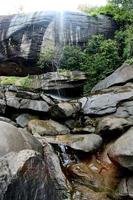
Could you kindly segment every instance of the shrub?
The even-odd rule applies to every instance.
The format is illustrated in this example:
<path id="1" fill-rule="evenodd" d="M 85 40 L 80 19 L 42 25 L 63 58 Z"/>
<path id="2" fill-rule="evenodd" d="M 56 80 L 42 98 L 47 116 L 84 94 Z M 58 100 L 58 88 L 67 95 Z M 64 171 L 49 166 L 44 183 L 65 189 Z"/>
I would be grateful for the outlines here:
<path id="1" fill-rule="evenodd" d="M 121 61 L 119 55 L 119 49 L 116 41 L 109 39 L 108 40 L 104 39 L 104 36 L 100 35 L 96 35 L 98 36 L 93 36 L 88 42 L 85 48 L 83 50 L 79 47 L 70 46 L 66 46 L 64 49 L 63 57 L 60 62 L 60 67 L 65 69 L 74 70 L 80 70 L 86 72 L 88 76 L 88 81 L 86 86 L 86 90 L 90 91 L 91 88 L 100 80 L 104 78 L 115 70 L 121 63 Z"/>
<path id="2" fill-rule="evenodd" d="M 41 68 L 52 66 L 54 65 L 54 59 L 55 55 L 54 50 L 50 49 L 46 50 L 44 52 L 40 53 L 40 55 L 37 65 Z"/>

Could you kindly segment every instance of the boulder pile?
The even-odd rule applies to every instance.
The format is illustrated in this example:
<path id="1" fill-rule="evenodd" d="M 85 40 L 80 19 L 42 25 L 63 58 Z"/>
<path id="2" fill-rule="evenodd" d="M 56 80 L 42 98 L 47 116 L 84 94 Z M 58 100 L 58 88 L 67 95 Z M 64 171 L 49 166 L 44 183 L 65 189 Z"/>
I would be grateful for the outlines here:
<path id="1" fill-rule="evenodd" d="M 3 200 L 33 199 L 42 200 L 86 200 L 115 200 L 133 199 L 133 118 L 133 66 L 124 64 L 121 68 L 117 69 L 114 73 L 98 84 L 93 88 L 91 93 L 85 97 L 81 96 L 80 88 L 86 80 L 85 75 L 81 73 L 75 76 L 75 81 L 70 74 L 65 78 L 58 75 L 54 83 L 54 78 L 48 78 L 44 75 L 23 78 L 18 77 L 11 80 L 9 77 L 0 77 L 0 138 L 0 199 Z M 73 89 L 77 86 L 79 93 L 74 93 Z M 67 95 L 70 91 L 73 95 Z M 68 93 L 63 94 L 66 90 Z"/>

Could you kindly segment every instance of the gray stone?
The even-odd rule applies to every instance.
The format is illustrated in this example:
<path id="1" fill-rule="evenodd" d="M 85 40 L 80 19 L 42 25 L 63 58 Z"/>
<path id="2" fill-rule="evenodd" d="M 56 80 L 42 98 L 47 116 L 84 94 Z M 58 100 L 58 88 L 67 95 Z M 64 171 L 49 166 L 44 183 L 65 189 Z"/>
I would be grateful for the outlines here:
<path id="1" fill-rule="evenodd" d="M 107 137 L 108 138 L 112 135 L 116 136 L 116 137 L 120 136 L 118 135 L 124 133 L 127 129 L 133 125 L 133 121 L 130 119 L 123 118 L 112 116 L 109 117 L 103 117 L 103 118 L 99 120 L 96 130 L 96 133 L 103 136 L 103 137 Z"/>
<path id="2" fill-rule="evenodd" d="M 51 169 L 53 165 L 52 161 L 50 166 L 49 167 L 49 163 L 45 162 L 40 154 L 32 150 L 23 150 L 18 153 L 13 152 L 6 155 L 0 159 L 0 182 L 1 180 L 0 189 L 0 199 L 3 200 L 18 200 L 18 199 L 22 200 L 27 199 L 49 200 L 47 199 L 54 200 L 68 200 L 68 189 L 66 185 L 65 178 L 61 172 L 58 174 L 54 173 Z M 51 179 L 52 174 L 53 175 L 53 179 Z M 57 167 L 59 167 L 58 163 L 57 162 Z M 49 154 L 46 156 L 49 157 Z M 58 189 L 57 187 L 58 184 Z"/>
<path id="3" fill-rule="evenodd" d="M 5 100 L 1 99 L 0 100 L 0 113 L 3 114 L 5 113 L 6 108 L 6 104 Z"/>
<path id="4" fill-rule="evenodd" d="M 122 197 L 120 198 L 127 197 L 128 197 L 128 193 L 127 180 L 126 178 L 123 178 L 120 182 L 117 189 L 117 196 Z"/>
<path id="5" fill-rule="evenodd" d="M 117 139 L 115 143 L 111 145 L 110 149 L 108 153 L 110 158 L 116 162 L 121 165 L 121 166 L 133 171 L 133 127 L 131 127 L 127 132 L 118 139 Z"/>
<path id="6" fill-rule="evenodd" d="M 38 117 L 36 116 L 31 115 L 27 113 L 24 113 L 20 115 L 16 118 L 16 123 L 20 126 L 24 128 L 25 127 L 27 126 L 29 121 L 33 119 L 38 119 Z"/>
<path id="7" fill-rule="evenodd" d="M 129 101 L 128 101 L 120 103 L 119 108 L 118 106 L 117 110 L 115 114 L 116 116 L 125 117 L 133 117 L 133 100 Z"/>
<path id="8" fill-rule="evenodd" d="M 53 117 L 60 118 L 74 117 L 78 114 L 76 113 L 79 113 L 81 109 L 81 104 L 79 103 L 63 102 L 56 104 L 51 108 L 51 114 Z"/>
<path id="9" fill-rule="evenodd" d="M 0 157 L 3 156 L 8 153 L 12 151 L 17 152 L 24 149 L 32 149 L 41 153 L 42 153 L 42 147 L 40 143 L 29 133 L 24 131 L 21 129 L 19 129 L 12 125 L 8 123 L 0 121 Z"/>
<path id="10" fill-rule="evenodd" d="M 49 106 L 45 101 L 37 100 L 26 99 L 25 97 L 25 99 L 17 97 L 17 93 L 13 92 L 7 92 L 5 93 L 6 101 L 7 106 L 12 107 L 18 109 L 26 109 L 36 111 L 44 112 L 48 112 L 49 110 Z"/>
<path id="11" fill-rule="evenodd" d="M 133 65 L 129 65 L 124 63 L 120 68 L 119 68 L 112 74 L 111 75 L 100 82 L 92 89 L 92 93 L 93 92 L 105 89 L 106 88 L 108 88 L 115 85 L 123 85 L 133 80 Z"/>
<path id="12" fill-rule="evenodd" d="M 121 106 L 121 103 L 124 102 L 131 100 L 132 100 L 133 96 L 133 86 L 121 86 L 121 87 L 109 89 L 98 94 L 95 94 L 88 97 L 84 97 L 79 100 L 82 104 L 82 107 L 84 114 L 93 115 L 102 115 L 111 114 L 116 112 L 119 106 Z"/>
<path id="13" fill-rule="evenodd" d="M 15 122 L 8 118 L 4 117 L 0 117 L 0 121 L 6 122 L 15 126 L 17 126 L 17 124 Z"/>
<path id="14" fill-rule="evenodd" d="M 62 171 L 60 164 L 60 161 L 57 155 L 56 153 L 55 155 L 53 148 L 47 143 L 45 142 L 43 143 L 44 147 L 44 159 L 47 164 L 47 165 L 49 168 L 49 172 L 51 180 L 54 184 L 54 186 L 58 194 L 58 196 L 59 196 L 63 195 L 61 200 L 66 200 L 67 198 L 65 197 L 69 196 L 69 200 L 71 199 L 69 194 L 68 193 L 71 189 L 71 187 L 68 180 L 66 178 Z"/>
<path id="15" fill-rule="evenodd" d="M 70 147 L 76 150 L 80 150 L 86 152 L 91 152 L 96 150 L 101 147 L 102 142 L 102 138 L 99 136 L 95 134 L 90 134 L 88 135 L 61 135 L 53 137 L 48 136 L 44 137 L 44 139 L 46 139 L 49 143 L 56 144 L 62 144 Z M 44 140 L 43 139 L 43 136 L 42 138 L 37 136 L 37 138 Z"/>
<path id="16" fill-rule="evenodd" d="M 65 124 L 68 128 L 72 130 L 73 129 L 76 127 L 79 127 L 81 124 L 79 120 L 71 119 L 67 119 L 65 122 Z"/>
<path id="17" fill-rule="evenodd" d="M 50 105 L 52 105 L 50 106 L 54 105 L 54 101 L 50 98 L 44 94 L 42 93 L 41 95 L 42 99 Z"/>
<path id="18" fill-rule="evenodd" d="M 66 126 L 59 123 L 55 121 L 51 120 L 31 120 L 30 122 L 29 120 L 28 127 L 28 128 L 31 132 L 33 134 L 37 133 L 42 136 L 47 135 L 56 135 L 69 134 L 70 132 L 70 131 Z"/>
<path id="19" fill-rule="evenodd" d="M 118 186 L 117 191 L 118 194 L 117 195 L 122 198 L 133 199 L 133 177 L 131 176 L 132 177 L 127 177 L 122 179 Z"/>
<path id="20" fill-rule="evenodd" d="M 72 131 L 74 134 L 84 134 L 95 133 L 95 127 L 89 126 L 87 127 L 74 128 Z"/>
<path id="21" fill-rule="evenodd" d="M 5 96 L 4 95 L 4 91 L 2 87 L 0 87 L 0 113 L 3 114 L 5 113 L 6 105 Z"/>

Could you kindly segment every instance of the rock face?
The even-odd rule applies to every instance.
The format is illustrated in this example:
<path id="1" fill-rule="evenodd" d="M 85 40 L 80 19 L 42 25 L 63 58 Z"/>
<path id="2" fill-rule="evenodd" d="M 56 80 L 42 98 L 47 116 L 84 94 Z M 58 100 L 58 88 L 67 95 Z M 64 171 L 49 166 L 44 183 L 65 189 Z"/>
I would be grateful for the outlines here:
<path id="1" fill-rule="evenodd" d="M 17 92 L 6 92 L 5 95 L 6 102 L 6 106 L 12 107 L 18 109 L 23 109 L 23 110 L 25 109 L 37 111 L 44 112 L 48 112 L 50 107 L 49 106 L 46 102 L 40 99 L 40 101 L 38 96 L 38 99 L 32 99 L 32 96 L 31 99 L 26 97 L 25 95 L 25 98 L 21 97 L 18 97 Z M 33 94 L 34 96 L 34 93 Z"/>
<path id="2" fill-rule="evenodd" d="M 38 141 L 30 134 L 24 129 L 19 129 L 12 125 L 8 123 L 0 121 L 0 136 L 1 140 L 0 149 L 0 200 L 15 200 L 32 199 L 45 200 L 49 199 L 54 200 L 69 200 L 69 181 L 66 185 L 66 179 L 61 169 L 57 155 L 53 151 L 51 147 L 46 143 L 44 149 L 42 146 L 39 141 Z"/>
<path id="3" fill-rule="evenodd" d="M 112 159 L 118 163 L 123 167 L 128 168 L 128 169 L 133 171 L 133 128 L 131 128 L 113 144 L 112 145 L 108 153 L 109 153 L 109 155 Z"/>
<path id="4" fill-rule="evenodd" d="M 24 149 L 33 149 L 42 153 L 42 147 L 40 143 L 31 135 L 27 132 L 17 128 L 14 126 L 8 123 L 0 121 L 0 136 L 1 140 L 0 149 L 0 156 L 3 156 L 13 151 L 16 152 L 18 152 Z"/>
<path id="5" fill-rule="evenodd" d="M 111 116 L 112 117 L 104 117 L 103 119 L 99 120 L 96 131 L 97 133 L 97 134 L 101 135 L 106 138 L 109 138 L 114 135 L 116 137 L 125 132 L 128 128 L 132 126 L 133 124 L 132 120 L 129 119 Z"/>
<path id="6" fill-rule="evenodd" d="M 111 87 L 115 85 L 123 85 L 127 83 L 128 82 L 132 82 L 133 80 L 133 65 L 124 64 L 119 68 L 112 74 L 111 75 L 100 82 L 92 89 L 92 92 L 98 91 L 103 89 Z"/>
<path id="7" fill-rule="evenodd" d="M 81 103 L 85 114 L 92 115 L 99 115 L 99 116 L 112 114 L 116 116 L 123 117 L 132 117 L 133 115 L 133 65 L 123 64 L 123 66 L 119 68 L 112 74 L 96 85 L 92 90 L 92 94 L 91 96 L 87 98 L 85 97 L 80 100 Z"/>
<path id="8" fill-rule="evenodd" d="M 51 108 L 51 113 L 53 117 L 60 118 L 64 118 L 75 117 L 81 110 L 81 104 L 76 102 L 74 103 L 64 102 L 60 102 L 62 103 L 59 103 L 55 105 Z"/>
<path id="9" fill-rule="evenodd" d="M 131 176 L 132 177 L 127 177 L 122 179 L 119 185 L 117 191 L 118 189 L 118 196 L 121 198 L 133 199 L 133 186 L 132 188 L 133 182 L 133 177 Z"/>
<path id="10" fill-rule="evenodd" d="M 63 45 L 74 45 L 78 44 L 82 46 L 92 35 L 99 34 L 103 34 L 107 37 L 111 37 L 113 34 L 116 27 L 115 23 L 108 17 L 102 16 L 96 17 L 86 16 L 85 14 L 78 12 L 67 12 L 63 13 L 63 15 L 59 12 L 36 12 L 29 14 L 23 15 L 1 16 L 0 21 L 1 25 L 0 38 L 0 61 L 6 61 L 0 67 L 0 74 L 7 75 L 16 74 L 21 75 L 25 73 L 27 74 L 32 73 L 38 73 L 35 69 L 30 67 L 30 69 L 27 67 L 25 70 L 17 65 L 22 62 L 25 65 L 35 65 L 41 53 L 46 51 L 50 49 L 55 50 L 59 53 L 63 51 L 59 48 Z M 8 64 L 7 59 L 14 62 L 9 62 L 9 67 L 7 67 Z"/>
<path id="11" fill-rule="evenodd" d="M 53 171 L 49 170 L 48 166 L 40 154 L 32 150 L 23 150 L 18 153 L 12 152 L 8 154 L 4 157 L 0 158 L 0 178 L 1 182 L 0 187 L 0 199 L 3 200 L 12 200 L 12 199 L 16 200 L 21 199 L 19 200 L 26 199 L 33 199 L 35 198 L 39 200 L 48 200 L 46 199 L 57 200 L 68 199 L 68 194 L 67 196 L 68 191 L 65 182 L 65 178 L 59 168 L 58 179 L 54 179 L 55 177 L 55 173 L 53 173 Z M 51 166 L 52 168 L 53 164 L 51 161 Z M 51 180 L 51 175 L 53 175 L 52 179 L 54 180 Z M 58 162 L 57 165 L 58 167 Z M 52 173 L 50 174 L 51 171 Z M 58 184 L 58 189 L 57 187 Z M 52 194 L 51 192 L 52 189 Z"/>
<path id="12" fill-rule="evenodd" d="M 79 101 L 82 103 L 82 107 L 84 112 L 84 114 L 93 115 L 98 115 L 100 116 L 109 114 L 113 114 L 117 116 L 123 116 L 125 112 L 126 113 L 128 117 L 129 116 L 133 114 L 129 112 L 129 115 L 128 112 L 128 104 L 127 107 L 127 111 L 124 105 L 124 107 L 121 106 L 125 104 L 124 103 L 129 101 L 129 105 L 131 104 L 132 106 L 133 90 L 133 84 L 129 84 L 129 85 L 106 89 L 105 91 L 100 91 L 102 92 L 98 94 L 94 94 L 89 97 L 84 97 Z"/>
<path id="13" fill-rule="evenodd" d="M 50 106 L 54 105 L 54 103 L 51 98 L 50 98 L 46 95 L 53 96 L 57 96 L 57 98 L 72 98 L 81 96 L 83 93 L 83 87 L 86 81 L 86 77 L 85 73 L 78 71 L 68 71 L 64 72 L 51 72 L 44 74 L 38 75 L 34 75 L 23 77 L 12 77 L 0 76 L 0 108 L 4 113 L 5 106 L 7 103 L 7 106 L 23 109 L 31 109 L 35 110 L 48 112 L 49 108 L 49 104 Z M 80 105 L 78 105 L 76 110 L 80 110 Z"/>

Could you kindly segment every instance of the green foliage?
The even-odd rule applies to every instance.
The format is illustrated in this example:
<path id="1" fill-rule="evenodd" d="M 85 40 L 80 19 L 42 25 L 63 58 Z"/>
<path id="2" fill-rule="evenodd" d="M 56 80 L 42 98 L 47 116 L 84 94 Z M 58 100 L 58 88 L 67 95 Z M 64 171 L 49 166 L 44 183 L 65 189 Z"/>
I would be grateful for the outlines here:
<path id="1" fill-rule="evenodd" d="M 32 80 L 29 76 L 23 77 L 16 77 L 12 76 L 8 77 L 9 76 L 5 77 L 3 75 L 0 79 L 0 84 L 3 85 L 10 85 L 14 84 L 12 85 L 20 86 L 24 88 L 28 88 L 32 81 Z"/>
<path id="2" fill-rule="evenodd" d="M 101 14 L 113 17 L 116 21 L 122 24 L 124 23 L 124 24 L 128 22 L 128 23 L 132 23 L 133 21 L 133 1 L 131 0 L 112 0 L 108 1 L 108 2 L 106 6 L 98 7 L 91 7 L 85 6 L 81 7 L 81 10 L 87 14 L 89 15 L 96 16 L 100 14 Z"/>
<path id="3" fill-rule="evenodd" d="M 133 57 L 133 26 L 129 26 L 125 31 L 124 33 L 125 35 L 125 46 L 123 56 L 125 59 L 129 59 Z"/>
<path id="4" fill-rule="evenodd" d="M 53 65 L 55 53 L 54 54 L 54 50 L 50 49 L 46 50 L 45 51 L 41 53 L 39 58 L 38 63 L 37 63 L 40 68 L 44 68 L 45 66 L 48 67 Z"/>
<path id="5" fill-rule="evenodd" d="M 133 58 L 129 59 L 128 59 L 124 62 L 130 65 L 132 65 L 133 63 Z"/>
<path id="6" fill-rule="evenodd" d="M 93 36 L 91 40 L 89 40 L 84 50 L 78 47 L 68 46 L 67 45 L 64 49 L 64 55 L 60 63 L 61 68 L 63 68 L 71 70 L 80 70 L 86 72 L 88 76 L 88 82 L 85 88 L 86 91 L 90 91 L 91 88 L 100 80 L 104 78 L 111 73 L 121 64 L 121 59 L 120 61 L 118 46 L 116 41 L 109 39 L 108 40 L 104 39 L 104 36 L 100 35 L 96 35 L 98 36 Z"/>
<path id="7" fill-rule="evenodd" d="M 80 70 L 80 66 L 82 62 L 83 64 L 85 60 L 85 56 L 86 56 L 83 51 L 82 51 L 80 47 L 69 46 L 65 46 L 63 50 L 63 56 L 60 61 L 60 65 L 61 67 L 69 70 L 73 70 L 75 69 Z"/>
<path id="8" fill-rule="evenodd" d="M 83 67 L 88 73 L 88 69 L 91 69 L 92 73 L 91 74 L 91 80 L 93 80 L 93 82 L 97 82 L 98 80 L 103 78 L 109 74 L 122 64 L 124 62 L 131 64 L 133 64 L 133 1 L 131 0 L 109 0 L 106 6 L 99 7 L 95 7 L 91 8 L 86 6 L 84 6 L 80 9 L 89 15 L 91 15 L 96 16 L 100 14 L 106 15 L 111 17 L 117 22 L 119 29 L 120 30 L 117 30 L 115 34 L 114 39 L 110 40 L 105 40 L 102 36 L 98 36 L 89 41 L 87 46 L 85 50 L 88 55 L 89 59 L 87 59 L 86 63 L 88 63 L 88 68 L 84 66 Z"/>
<path id="9" fill-rule="evenodd" d="M 65 46 L 63 50 L 63 55 L 59 61 L 59 65 L 62 69 L 69 70 L 80 70 L 86 72 L 88 76 L 88 82 L 85 88 L 86 91 L 90 91 L 91 89 L 96 83 L 110 74 L 116 69 L 124 62 L 131 64 L 133 64 L 133 0 L 109 0 L 106 6 L 99 7 L 95 7 L 91 8 L 83 5 L 80 9 L 89 15 L 97 16 L 99 14 L 103 14 L 111 17 L 116 20 L 118 24 L 119 30 L 117 30 L 113 39 L 105 39 L 103 35 L 93 36 L 88 42 L 84 48 L 77 47 L 73 46 Z M 55 56 L 54 51 L 48 50 L 41 55 L 38 64 L 42 67 L 52 65 L 52 67 L 55 63 Z"/>

